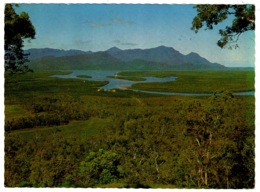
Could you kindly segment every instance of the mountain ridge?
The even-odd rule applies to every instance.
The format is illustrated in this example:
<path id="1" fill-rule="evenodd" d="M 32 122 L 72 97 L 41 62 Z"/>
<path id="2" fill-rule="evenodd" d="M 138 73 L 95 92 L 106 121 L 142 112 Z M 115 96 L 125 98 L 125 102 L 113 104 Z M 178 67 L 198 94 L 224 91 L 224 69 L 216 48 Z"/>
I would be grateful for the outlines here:
<path id="1" fill-rule="evenodd" d="M 97 69 L 101 70 L 110 69 L 125 69 L 129 70 L 133 69 L 144 70 L 153 70 L 151 69 L 162 70 L 174 69 L 183 70 L 209 69 L 218 70 L 225 69 L 226 67 L 217 63 L 212 63 L 205 58 L 200 56 L 198 53 L 192 52 L 186 55 L 171 47 L 162 46 L 146 49 L 129 49 L 123 50 L 117 47 L 112 47 L 104 51 L 92 52 L 93 51 L 69 50 L 65 50 L 48 48 L 40 49 L 30 49 L 25 51 L 25 53 L 30 53 L 29 59 L 32 61 L 28 65 L 33 69 L 41 70 L 54 68 L 57 69 Z"/>
<path id="2" fill-rule="evenodd" d="M 73 49 L 67 50 L 60 49 L 48 48 L 34 48 L 26 50 L 25 49 L 25 54 L 28 54 L 29 52 L 29 59 L 31 60 L 38 59 L 44 57 L 57 57 L 68 56 L 84 54 L 89 54 L 93 52 L 89 51 L 85 51 Z"/>

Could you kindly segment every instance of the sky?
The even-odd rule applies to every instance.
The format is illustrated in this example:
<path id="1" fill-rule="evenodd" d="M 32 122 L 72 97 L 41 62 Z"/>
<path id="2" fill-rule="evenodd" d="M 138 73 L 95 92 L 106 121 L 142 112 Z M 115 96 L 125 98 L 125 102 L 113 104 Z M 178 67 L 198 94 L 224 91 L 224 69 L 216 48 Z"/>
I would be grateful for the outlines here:
<path id="1" fill-rule="evenodd" d="M 206 30 L 202 29 L 197 33 L 191 30 L 192 21 L 196 14 L 196 9 L 190 4 L 91 4 L 22 4 L 15 11 L 19 13 L 23 11 L 27 12 L 36 30 L 36 39 L 29 41 L 25 41 L 25 49 L 34 48 L 51 48 L 68 50 L 75 49 L 86 51 L 104 51 L 115 46 L 121 49 L 132 49 L 139 48 L 143 49 L 156 47 L 162 45 L 172 47 L 185 55 L 191 52 L 195 52 L 212 62 L 216 62 L 231 67 L 254 67 L 255 59 L 255 32 L 246 32 L 241 35 L 238 42 L 239 48 L 230 50 L 219 48 L 216 44 L 220 37 L 218 33 L 219 29 L 223 28 L 232 21 L 230 19 L 214 28 L 214 30 Z"/>

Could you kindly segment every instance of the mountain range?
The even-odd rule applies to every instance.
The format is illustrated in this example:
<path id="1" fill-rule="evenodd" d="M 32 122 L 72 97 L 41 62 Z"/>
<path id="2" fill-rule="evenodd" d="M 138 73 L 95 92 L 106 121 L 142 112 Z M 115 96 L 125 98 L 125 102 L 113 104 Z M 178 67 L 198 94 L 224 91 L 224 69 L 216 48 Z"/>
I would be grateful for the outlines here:
<path id="1" fill-rule="evenodd" d="M 47 48 L 41 49 L 30 49 L 25 51 L 25 53 L 30 53 L 29 58 L 30 60 L 29 67 L 35 70 L 87 70 L 91 69 L 100 70 L 219 70 L 226 69 L 226 67 L 217 63 L 212 63 L 205 58 L 201 57 L 199 54 L 192 52 L 186 55 L 183 54 L 171 47 L 160 46 L 155 48 L 145 49 L 134 49 L 122 50 L 116 47 L 113 47 L 105 51 L 96 52 L 76 50 L 63 50 Z"/>

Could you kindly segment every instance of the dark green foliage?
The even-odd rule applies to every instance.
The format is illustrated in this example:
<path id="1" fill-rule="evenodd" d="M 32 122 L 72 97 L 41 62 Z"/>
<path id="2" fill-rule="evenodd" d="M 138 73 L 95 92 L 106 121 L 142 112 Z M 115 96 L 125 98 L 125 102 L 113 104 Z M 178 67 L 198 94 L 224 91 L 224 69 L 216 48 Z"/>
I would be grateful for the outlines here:
<path id="1" fill-rule="evenodd" d="M 217 25 L 225 20 L 229 17 L 233 16 L 234 18 L 232 23 L 224 29 L 220 29 L 219 32 L 221 39 L 217 43 L 218 46 L 222 48 L 227 45 L 231 48 L 234 47 L 238 47 L 237 42 L 240 35 L 246 31 L 255 30 L 255 5 L 196 5 L 195 7 L 197 10 L 197 16 L 193 20 L 191 29 L 197 33 L 205 24 L 205 28 L 211 30 L 215 24 Z"/>
<path id="2" fill-rule="evenodd" d="M 23 12 L 18 15 L 19 14 L 16 14 L 12 4 L 6 4 L 5 7 L 5 37 L 4 35 L 5 43 L 5 70 L 10 73 L 25 72 L 29 70 L 28 66 L 25 65 L 26 62 L 28 62 L 28 54 L 25 54 L 23 50 L 22 51 L 24 40 L 25 39 L 34 39 L 35 35 L 35 31 L 34 26 L 33 26 L 27 13 Z"/>
<path id="3" fill-rule="evenodd" d="M 84 187 L 92 187 L 99 183 L 102 184 L 106 184 L 117 181 L 120 177 L 120 173 L 118 169 L 120 157 L 119 155 L 115 153 L 110 151 L 106 151 L 102 149 L 99 149 L 98 152 L 90 152 L 88 156 L 85 159 L 85 160 L 80 163 L 79 170 L 79 174 L 80 181 Z"/>

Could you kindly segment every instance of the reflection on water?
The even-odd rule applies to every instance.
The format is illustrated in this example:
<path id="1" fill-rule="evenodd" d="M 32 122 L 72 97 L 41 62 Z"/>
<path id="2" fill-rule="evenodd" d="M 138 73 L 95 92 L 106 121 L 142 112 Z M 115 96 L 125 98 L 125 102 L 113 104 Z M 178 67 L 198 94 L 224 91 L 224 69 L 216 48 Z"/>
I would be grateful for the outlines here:
<path id="1" fill-rule="evenodd" d="M 177 77 L 172 77 L 174 76 L 161 78 L 154 77 L 148 76 L 150 77 L 142 77 L 146 80 L 142 81 L 132 81 L 121 79 L 110 78 L 107 76 L 118 76 L 117 73 L 121 71 L 109 70 L 104 71 L 94 70 L 73 70 L 72 73 L 65 75 L 54 75 L 51 77 L 66 78 L 74 78 L 87 80 L 96 81 L 109 81 L 109 83 L 108 84 L 101 87 L 99 87 L 106 91 L 110 89 L 126 89 L 122 87 L 131 87 L 133 84 L 143 82 L 141 83 L 158 82 L 164 82 L 175 81 Z M 182 93 L 164 92 L 160 92 L 148 91 L 138 90 L 139 92 L 154 94 L 170 95 L 183 96 L 208 96 L 212 95 L 211 93 L 207 94 L 203 93 Z M 237 95 L 254 96 L 256 92 L 251 91 L 249 92 L 237 92 L 232 94 Z M 76 76 L 83 75 L 91 76 L 91 78 L 81 78 Z M 133 90 L 133 91 L 137 91 L 137 90 Z"/>

